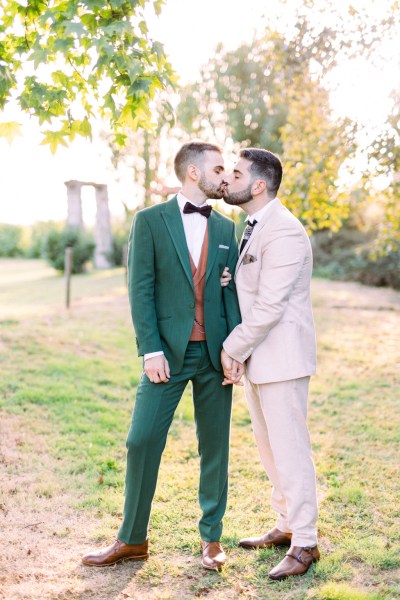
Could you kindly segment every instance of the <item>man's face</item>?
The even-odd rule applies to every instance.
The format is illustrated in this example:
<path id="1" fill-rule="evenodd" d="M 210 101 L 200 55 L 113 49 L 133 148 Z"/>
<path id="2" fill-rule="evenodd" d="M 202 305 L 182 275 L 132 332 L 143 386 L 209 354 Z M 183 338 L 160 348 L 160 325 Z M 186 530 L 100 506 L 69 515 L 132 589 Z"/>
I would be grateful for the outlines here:
<path id="1" fill-rule="evenodd" d="M 251 162 L 244 158 L 240 158 L 236 164 L 231 174 L 225 176 L 225 180 L 228 184 L 224 189 L 224 201 L 230 205 L 241 205 L 245 204 L 253 199 L 251 191 L 254 179 L 250 172 Z"/>
<path id="2" fill-rule="evenodd" d="M 201 172 L 201 176 L 198 185 L 201 191 L 205 194 L 207 198 L 214 199 L 221 199 L 224 195 L 225 182 L 224 179 L 224 163 L 222 155 L 218 152 L 211 151 L 207 151 L 204 156 L 202 168 L 200 168 Z"/>

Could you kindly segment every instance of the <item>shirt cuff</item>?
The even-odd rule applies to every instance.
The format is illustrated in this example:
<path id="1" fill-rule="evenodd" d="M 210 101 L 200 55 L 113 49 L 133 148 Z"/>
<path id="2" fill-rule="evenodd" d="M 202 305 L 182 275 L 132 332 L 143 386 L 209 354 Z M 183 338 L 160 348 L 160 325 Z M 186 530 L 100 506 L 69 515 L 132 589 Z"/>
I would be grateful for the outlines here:
<path id="1" fill-rule="evenodd" d="M 156 351 L 158 352 L 147 353 L 149 354 L 144 354 L 144 361 L 145 361 L 150 358 L 152 358 L 156 356 L 160 356 L 165 354 L 164 353 L 163 351 Z"/>
<path id="2" fill-rule="evenodd" d="M 254 350 L 254 348 L 250 347 L 246 353 L 242 353 L 240 354 L 234 350 L 235 349 L 229 347 L 229 335 L 228 338 L 224 341 L 223 346 L 223 348 L 228 355 L 239 363 L 244 364 Z"/>

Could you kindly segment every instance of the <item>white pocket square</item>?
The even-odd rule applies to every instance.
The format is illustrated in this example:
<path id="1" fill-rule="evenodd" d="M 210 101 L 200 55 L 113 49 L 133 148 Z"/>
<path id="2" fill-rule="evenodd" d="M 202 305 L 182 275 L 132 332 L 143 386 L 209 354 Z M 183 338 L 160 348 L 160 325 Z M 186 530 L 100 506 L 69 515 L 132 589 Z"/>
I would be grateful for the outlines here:
<path id="1" fill-rule="evenodd" d="M 219 248 L 220 248 L 224 249 L 229 250 L 229 246 L 228 246 L 221 244 L 220 243 Z"/>

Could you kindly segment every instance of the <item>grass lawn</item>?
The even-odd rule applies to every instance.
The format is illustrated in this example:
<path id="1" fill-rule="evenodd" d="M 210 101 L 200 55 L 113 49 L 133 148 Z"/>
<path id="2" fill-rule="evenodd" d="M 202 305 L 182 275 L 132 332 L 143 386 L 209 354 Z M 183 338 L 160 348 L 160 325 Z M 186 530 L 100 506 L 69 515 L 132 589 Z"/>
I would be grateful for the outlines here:
<path id="1" fill-rule="evenodd" d="M 261 467 L 242 390 L 236 388 L 233 416 L 230 473 L 230 492 L 222 542 L 229 553 L 229 562 L 222 574 L 204 571 L 199 565 L 197 482 L 199 465 L 189 387 L 177 410 L 164 454 L 152 514 L 150 535 L 151 557 L 146 563 L 123 563 L 109 569 L 90 569 L 80 566 L 79 557 L 89 549 L 114 540 L 121 518 L 125 461 L 125 441 L 142 363 L 137 359 L 122 269 L 73 276 L 71 310 L 63 308 L 64 280 L 41 261 L 0 259 L 0 525 L 3 541 L 0 562 L 0 598 L 121 600 L 125 598 L 241 598 L 345 600 L 389 600 L 400 597 L 400 494 L 399 471 L 400 422 L 400 293 L 348 283 L 314 280 L 313 297 L 318 336 L 319 362 L 318 376 L 312 379 L 309 420 L 317 472 L 320 503 L 320 537 L 321 561 L 305 577 L 272 583 L 266 574 L 285 554 L 283 549 L 248 552 L 236 548 L 239 537 L 265 532 L 275 521 L 269 506 L 270 487 Z"/>

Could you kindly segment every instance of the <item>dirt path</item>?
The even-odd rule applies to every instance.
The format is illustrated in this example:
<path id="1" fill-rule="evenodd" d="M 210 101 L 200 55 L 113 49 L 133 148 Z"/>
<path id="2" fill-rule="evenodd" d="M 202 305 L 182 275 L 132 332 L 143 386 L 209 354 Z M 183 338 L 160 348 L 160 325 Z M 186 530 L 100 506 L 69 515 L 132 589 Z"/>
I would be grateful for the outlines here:
<path id="1" fill-rule="evenodd" d="M 3 415 L 0 427 L 0 485 L 1 489 L 0 514 L 2 538 L 8 542 L 3 545 L 0 576 L 0 597 L 5 600 L 51 598 L 76 598 L 87 597 L 92 585 L 82 577 L 82 569 L 77 560 L 84 547 L 87 533 L 93 525 L 87 515 L 81 514 L 69 508 L 72 498 L 60 487 L 54 494 L 54 483 L 50 487 L 42 474 L 47 473 L 54 477 L 57 472 L 57 465 L 47 452 L 42 435 L 35 436 L 35 440 L 29 439 L 22 433 L 25 428 L 25 420 L 18 417 Z"/>

